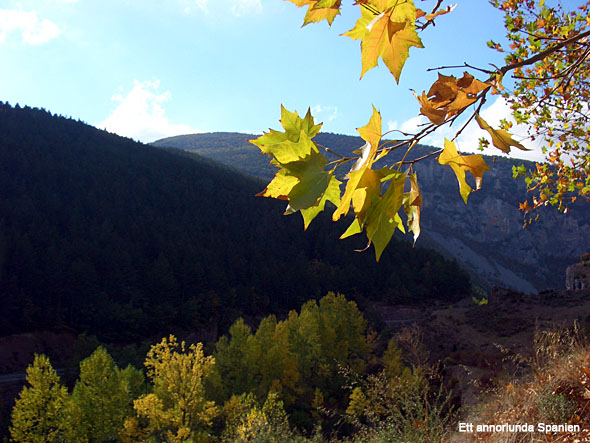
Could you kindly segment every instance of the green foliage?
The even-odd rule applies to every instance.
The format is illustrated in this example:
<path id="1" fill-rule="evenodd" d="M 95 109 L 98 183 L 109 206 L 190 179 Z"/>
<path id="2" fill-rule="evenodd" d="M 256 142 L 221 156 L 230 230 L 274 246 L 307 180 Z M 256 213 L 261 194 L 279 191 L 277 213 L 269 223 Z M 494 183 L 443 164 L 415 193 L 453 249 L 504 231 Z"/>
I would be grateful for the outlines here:
<path id="1" fill-rule="evenodd" d="M 256 385 L 252 369 L 257 363 L 255 347 L 256 347 L 255 339 L 251 332 L 251 328 L 244 323 L 243 319 L 239 318 L 229 329 L 229 338 L 226 336 L 221 337 L 216 344 L 214 356 L 216 363 L 214 371 L 222 375 L 223 383 L 224 397 L 228 398 L 232 395 L 238 395 L 253 391 Z"/>
<path id="2" fill-rule="evenodd" d="M 259 407 L 252 394 L 243 394 L 238 397 L 233 396 L 224 408 L 228 413 L 223 441 L 232 442 L 278 442 L 291 440 L 294 436 L 290 429 L 283 403 L 276 392 L 269 392 L 263 406 Z"/>
<path id="3" fill-rule="evenodd" d="M 395 337 L 390 339 L 388 343 L 387 348 L 383 356 L 382 363 L 384 370 L 385 374 L 388 378 L 392 378 L 401 376 L 405 366 L 403 363 L 402 352 L 397 343 Z"/>
<path id="4" fill-rule="evenodd" d="M 12 441 L 26 443 L 62 442 L 71 430 L 71 423 L 69 419 L 69 396 L 66 388 L 60 384 L 59 377 L 51 365 L 48 358 L 43 355 L 36 355 L 33 364 L 27 368 L 27 382 L 29 386 L 25 386 L 20 393 L 12 412 L 12 423 L 10 427 L 10 433 Z"/>
<path id="5" fill-rule="evenodd" d="M 104 348 L 98 347 L 94 353 L 80 364 L 80 376 L 74 388 L 71 399 L 72 421 L 78 439 L 95 442 L 117 441 L 118 432 L 122 429 L 125 418 L 133 413 L 133 401 L 143 390 L 143 374 L 129 365 L 125 370 L 120 370 Z"/>
<path id="6" fill-rule="evenodd" d="M 396 433 L 409 438 L 416 435 L 431 438 L 448 419 L 440 401 L 441 395 L 433 391 L 421 367 L 411 370 L 402 364 L 402 354 L 395 340 L 390 340 L 381 361 L 382 375 L 366 375 L 379 366 L 373 347 L 375 340 L 374 333 L 367 333 L 367 322 L 354 304 L 340 295 L 330 293 L 317 302 L 311 300 L 280 322 L 272 315 L 263 319 L 255 332 L 240 319 L 231 327 L 229 337 L 222 337 L 217 344 L 214 357 L 205 355 L 201 344 L 188 345 L 171 336 L 152 346 L 144 362 L 151 385 L 146 389 L 142 372 L 130 366 L 121 371 L 104 348 L 100 346 L 80 364 L 80 375 L 70 397 L 46 357 L 38 356 L 27 372 L 30 386 L 24 389 L 13 411 L 12 436 L 14 441 L 120 442 L 195 442 L 199 441 L 284 442 L 323 442 L 322 429 L 343 438 L 356 426 L 360 436 L 368 438 Z M 413 434 L 405 427 L 424 420 L 426 424 Z M 412 337 L 404 339 L 417 355 L 419 346 Z M 349 424 L 342 427 L 340 420 L 345 412 Z M 352 379 L 356 380 L 349 396 L 346 388 Z"/>
<path id="7" fill-rule="evenodd" d="M 489 297 L 487 291 L 478 286 L 473 286 L 472 289 L 472 301 L 476 304 L 480 306 L 487 305 L 489 300 Z"/>
<path id="8" fill-rule="evenodd" d="M 349 421 L 358 429 L 352 440 L 356 442 L 383 442 L 414 443 L 447 441 L 451 432 L 450 425 L 452 417 L 450 410 L 450 395 L 444 392 L 442 387 L 438 390 L 432 388 L 423 367 L 419 367 L 412 370 L 404 371 L 402 375 L 391 378 L 387 377 L 384 372 L 376 375 L 370 375 L 361 381 L 361 385 L 354 388 L 351 393 L 349 406 L 347 412 Z"/>
<path id="9" fill-rule="evenodd" d="M 367 323 L 354 302 L 347 301 L 344 296 L 330 293 L 318 301 L 305 302 L 299 313 L 292 310 L 284 321 L 277 322 L 274 316 L 269 316 L 262 320 L 254 335 L 241 319 L 230 328 L 230 338 L 222 337 L 217 343 L 215 352 L 217 380 L 221 380 L 225 399 L 250 392 L 255 393 L 258 401 L 263 401 L 273 391 L 280 395 L 297 426 L 311 427 L 313 411 L 312 405 L 319 392 L 327 405 L 336 406 L 343 405 L 345 400 L 341 388 L 345 380 L 339 373 L 339 368 L 346 367 L 363 373 L 371 356 L 372 346 L 367 337 Z"/>
<path id="10" fill-rule="evenodd" d="M 572 399 L 561 393 L 557 393 L 550 391 L 540 392 L 537 399 L 537 406 L 541 412 L 544 423 L 565 423 L 572 419 L 577 408 L 576 402 Z"/>

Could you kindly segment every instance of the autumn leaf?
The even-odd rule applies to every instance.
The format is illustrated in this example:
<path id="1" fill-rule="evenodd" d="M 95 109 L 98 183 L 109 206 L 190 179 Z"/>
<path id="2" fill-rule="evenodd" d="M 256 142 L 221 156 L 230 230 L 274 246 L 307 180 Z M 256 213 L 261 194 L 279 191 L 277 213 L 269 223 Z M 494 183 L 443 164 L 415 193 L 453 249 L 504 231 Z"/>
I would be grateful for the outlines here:
<path id="1" fill-rule="evenodd" d="M 316 125 L 309 110 L 302 120 L 296 112 L 291 112 L 281 107 L 281 123 L 285 132 L 273 130 L 250 142 L 259 147 L 263 153 L 271 156 L 271 164 L 280 168 L 273 179 L 265 189 L 256 196 L 269 197 L 289 201 L 288 205 L 285 211 L 285 216 L 301 210 L 306 230 L 310 223 L 325 207 L 325 202 L 330 201 L 338 207 L 340 200 L 340 181 L 335 178 L 332 171 L 325 171 L 327 160 L 319 151 L 312 139 L 319 131 L 322 125 Z"/>
<path id="2" fill-rule="evenodd" d="M 276 131 L 271 129 L 269 133 L 264 133 L 261 137 L 249 141 L 260 148 L 262 153 L 272 155 L 278 163 L 287 163 L 299 160 L 307 156 L 313 151 L 320 152 L 311 140 L 321 130 L 321 124 L 315 125 L 309 109 L 304 119 L 301 119 L 296 112 L 292 113 L 281 106 L 281 123 L 285 131 L 284 132 Z M 302 134 L 306 136 L 304 139 L 301 138 Z"/>
<path id="3" fill-rule="evenodd" d="M 424 17 L 429 21 L 439 16 L 447 14 L 453 11 L 456 6 L 457 5 L 451 5 L 447 7 L 447 8 L 436 11 L 434 13 L 428 14 L 420 9 L 417 9 L 416 19 L 417 17 L 417 19 L 423 17 Z"/>
<path id="4" fill-rule="evenodd" d="M 348 175 L 348 180 L 344 194 L 332 218 L 336 221 L 348 213 L 352 206 L 356 218 L 340 238 L 345 238 L 360 233 L 365 229 L 369 242 L 368 246 L 373 243 L 378 261 L 396 228 L 404 231 L 403 223 L 398 213 L 402 205 L 404 185 L 407 175 L 390 168 L 384 168 L 377 170 L 371 169 L 378 149 L 382 134 L 382 121 L 379 113 L 373 106 L 373 114 L 367 125 L 357 130 L 366 144 L 355 152 L 360 155 Z M 387 189 L 382 196 L 382 190 L 388 183 Z"/>
<path id="5" fill-rule="evenodd" d="M 441 125 L 450 118 L 460 113 L 469 106 L 477 101 L 479 93 L 491 87 L 492 86 L 476 79 L 471 75 L 465 72 L 462 78 L 458 79 L 453 76 L 447 76 L 439 73 L 438 79 L 432 85 L 427 94 L 424 91 L 420 97 L 414 91 L 414 95 L 421 105 L 420 112 L 428 118 L 434 125 Z"/>
<path id="6" fill-rule="evenodd" d="M 475 117 L 481 129 L 485 130 L 491 135 L 492 139 L 492 144 L 503 152 L 507 154 L 510 152 L 510 147 L 513 146 L 517 147 L 518 149 L 528 151 L 529 149 L 525 148 L 521 143 L 513 139 L 510 133 L 503 129 L 494 129 L 478 114 L 476 114 Z"/>
<path id="7" fill-rule="evenodd" d="M 524 213 L 528 213 L 531 212 L 534 208 L 531 207 L 528 203 L 528 201 L 523 202 L 525 203 L 519 203 L 519 210 L 522 210 L 526 212 Z"/>
<path id="8" fill-rule="evenodd" d="M 432 103 L 428 98 L 424 92 L 420 97 L 414 91 L 414 95 L 421 105 L 420 113 L 428 118 L 432 123 L 436 125 L 440 125 L 444 123 L 446 119 L 447 114 L 446 110 L 442 109 L 440 110 L 434 107 Z"/>
<path id="9" fill-rule="evenodd" d="M 359 133 L 366 143 L 361 149 L 361 155 L 351 169 L 345 191 L 338 207 L 332 217 L 333 221 L 339 220 L 342 215 L 347 215 L 353 200 L 353 196 L 358 188 L 364 189 L 363 184 L 374 182 L 370 176 L 374 173 L 371 169 L 376 153 L 378 149 L 381 136 L 382 119 L 380 114 L 373 106 L 373 113 L 367 125 L 357 129 Z M 361 194 L 357 194 L 357 208 L 360 207 Z M 365 174 L 367 174 L 365 181 L 361 182 Z M 368 192 L 373 192 L 372 187 Z"/>
<path id="10" fill-rule="evenodd" d="M 295 211 L 312 207 L 317 205 L 332 181 L 339 183 L 335 178 L 332 173 L 325 170 L 326 158 L 320 153 L 313 152 L 308 156 L 302 160 L 280 165 L 286 173 L 284 177 L 277 174 L 269 186 L 276 180 L 291 183 L 291 180 L 294 176 L 298 181 L 290 190 L 287 196 L 289 201 L 289 206 Z M 339 204 L 339 191 L 338 193 L 338 202 Z"/>
<path id="11" fill-rule="evenodd" d="M 403 190 L 407 174 L 396 171 L 386 192 L 370 210 L 366 222 L 366 229 L 368 240 L 374 245 L 377 262 L 378 262 L 383 251 L 390 241 L 395 229 L 399 229 L 403 232 L 405 232 L 402 221 L 398 213 L 403 203 Z"/>
<path id="12" fill-rule="evenodd" d="M 303 25 L 304 26 L 310 23 L 320 22 L 325 19 L 331 26 L 336 16 L 340 14 L 341 0 L 287 0 L 299 7 L 308 6 Z"/>
<path id="13" fill-rule="evenodd" d="M 417 180 L 417 176 L 415 173 L 410 176 L 410 183 L 411 187 L 408 193 L 403 194 L 403 199 L 404 211 L 407 217 L 407 225 L 409 230 L 413 232 L 414 245 L 420 234 L 420 214 L 422 202 L 422 197 Z"/>
<path id="14" fill-rule="evenodd" d="M 459 183 L 460 193 L 466 205 L 469 194 L 472 192 L 472 188 L 466 183 L 465 176 L 465 171 L 469 171 L 474 176 L 476 184 L 476 190 L 480 189 L 484 171 L 491 170 L 483 159 L 482 155 L 469 155 L 465 156 L 458 154 L 457 149 L 454 143 L 445 138 L 445 148 L 438 158 L 438 162 L 443 165 L 449 165 L 455 174 Z"/>
<path id="15" fill-rule="evenodd" d="M 415 26 L 416 9 L 412 0 L 385 0 L 378 2 L 377 9 L 382 12 L 376 15 L 365 8 L 361 8 L 361 17 L 356 23 L 354 28 L 343 34 L 353 39 L 360 39 L 362 64 L 361 77 L 369 70 L 378 65 L 377 64 L 380 57 L 398 82 L 402 69 L 409 55 L 409 48 L 414 47 L 423 48 L 423 44 L 417 34 Z"/>

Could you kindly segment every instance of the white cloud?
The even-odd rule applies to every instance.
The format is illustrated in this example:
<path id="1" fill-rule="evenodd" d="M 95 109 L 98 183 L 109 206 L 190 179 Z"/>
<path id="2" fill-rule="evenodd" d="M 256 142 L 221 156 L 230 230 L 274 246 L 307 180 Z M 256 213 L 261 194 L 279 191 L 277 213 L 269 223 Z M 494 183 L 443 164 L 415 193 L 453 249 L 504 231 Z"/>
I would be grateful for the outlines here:
<path id="1" fill-rule="evenodd" d="M 544 156 L 538 143 L 530 140 L 526 125 L 516 125 L 511 115 L 510 107 L 502 97 L 498 97 L 492 104 L 482 110 L 481 116 L 489 125 L 495 128 L 499 128 L 501 118 L 505 118 L 514 124 L 510 131 L 514 139 L 520 142 L 531 151 L 522 151 L 516 148 L 511 149 L 510 157 L 539 161 L 543 160 Z M 491 145 L 482 152 L 487 155 L 505 155 L 491 144 L 491 138 L 487 132 L 481 129 L 474 119 L 463 131 L 456 141 L 459 151 L 482 153 L 478 150 L 479 138 L 483 137 L 489 140 Z M 466 119 L 457 122 L 452 128 L 446 125 L 423 139 L 420 143 L 442 148 L 445 138 L 452 139 L 464 123 Z M 388 122 L 389 130 L 395 129 L 410 133 L 414 133 L 421 129 L 419 125 L 429 122 L 425 116 L 416 116 L 400 124 L 394 121 Z"/>
<path id="2" fill-rule="evenodd" d="M 258 14 L 262 12 L 262 6 L 260 0 L 233 0 L 233 4 L 231 8 L 233 14 L 237 17 L 244 15 L 251 14 Z"/>
<path id="3" fill-rule="evenodd" d="M 0 9 L 0 44 L 6 41 L 8 34 L 15 33 L 20 33 L 22 38 L 22 42 L 26 44 L 35 45 L 44 43 L 60 35 L 62 31 L 56 24 L 47 19 L 42 19 L 38 16 L 36 11 L 26 11 L 18 10 Z"/>
<path id="4" fill-rule="evenodd" d="M 311 107 L 311 112 L 315 120 L 319 120 L 332 121 L 337 117 L 338 112 L 338 108 L 335 106 L 324 106 L 319 104 Z"/>
<path id="5" fill-rule="evenodd" d="M 182 0 L 180 5 L 184 5 L 184 13 L 186 14 L 190 14 L 192 10 L 195 6 L 200 10 L 205 11 L 203 12 L 208 12 L 208 8 L 207 6 L 208 0 Z"/>
<path id="6" fill-rule="evenodd" d="M 161 138 L 177 135 L 201 132 L 187 125 L 171 123 L 165 115 L 165 111 L 162 105 L 172 97 L 168 91 L 162 93 L 158 92 L 159 80 L 139 82 L 135 80 L 132 90 L 125 96 L 117 94 L 112 97 L 113 101 L 118 102 L 117 106 L 103 122 L 96 124 L 100 128 L 104 128 L 109 131 L 145 142 L 151 142 Z"/>
<path id="7" fill-rule="evenodd" d="M 396 138 L 395 133 L 400 133 L 398 132 L 409 134 L 417 132 L 422 124 L 423 124 L 428 120 L 423 116 L 419 115 L 405 121 L 400 124 L 396 121 L 388 121 L 388 131 L 392 132 L 391 138 Z"/>
<path id="8" fill-rule="evenodd" d="M 260 14 L 262 11 L 262 7 L 261 0 L 215 0 L 214 5 L 215 10 L 219 11 L 223 11 L 224 15 L 228 10 L 236 17 L 252 14 Z M 208 8 L 212 4 L 207 0 L 178 0 L 182 6 L 185 14 L 190 14 L 195 8 L 206 13 L 212 12 Z"/>

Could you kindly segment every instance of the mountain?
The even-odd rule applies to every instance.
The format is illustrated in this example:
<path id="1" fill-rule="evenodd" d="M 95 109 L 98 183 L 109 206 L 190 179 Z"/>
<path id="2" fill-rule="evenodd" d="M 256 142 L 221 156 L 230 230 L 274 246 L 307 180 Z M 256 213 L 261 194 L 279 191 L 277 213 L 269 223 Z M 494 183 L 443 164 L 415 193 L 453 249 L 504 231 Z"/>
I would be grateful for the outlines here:
<path id="1" fill-rule="evenodd" d="M 576 262 L 581 254 L 590 250 L 590 205 L 582 202 L 573 206 L 567 215 L 560 214 L 553 207 L 543 210 L 539 221 L 523 229 L 523 215 L 517 204 L 527 196 L 524 182 L 512 179 L 512 165 L 524 163 L 527 168 L 535 167 L 531 162 L 497 157 L 485 157 L 492 170 L 484 174 L 482 190 L 470 195 L 468 205 L 464 204 L 458 192 L 457 181 L 451 169 L 431 160 L 418 163 L 415 168 L 418 174 L 424 205 L 422 215 L 423 236 L 418 240 L 418 244 L 436 248 L 447 256 L 455 258 L 471 272 L 478 284 L 488 289 L 496 285 L 531 293 L 541 290 L 564 288 L 565 270 L 568 265 Z M 153 145 L 172 147 L 199 154 L 269 181 L 277 170 L 268 163 L 268 158 L 260 153 L 258 148 L 248 143 L 253 135 L 233 133 L 212 133 L 177 136 L 156 141 Z M 346 155 L 365 143 L 358 137 L 320 133 L 314 140 L 320 145 L 326 146 L 339 154 Z M 413 159 L 432 151 L 433 148 L 419 145 L 412 149 Z"/>
<path id="2" fill-rule="evenodd" d="M 339 233 L 324 216 L 303 233 L 301 218 L 281 216 L 284 203 L 254 196 L 265 184 L 257 179 L 194 154 L 144 145 L 38 109 L 14 107 L 0 103 L 0 307 L 0 336 L 30 330 L 62 330 L 97 334 L 102 341 L 126 342 L 173 332 L 193 331 L 213 339 L 239 316 L 255 319 L 272 312 L 282 315 L 308 299 L 321 297 L 332 289 L 358 301 L 377 300 L 390 304 L 409 301 L 430 303 L 433 299 L 454 300 L 470 292 L 469 276 L 455 263 L 430 250 L 412 247 L 407 241 L 395 241 L 377 265 L 372 254 L 357 254 L 352 251 L 364 247 L 363 240 L 338 241 Z"/>

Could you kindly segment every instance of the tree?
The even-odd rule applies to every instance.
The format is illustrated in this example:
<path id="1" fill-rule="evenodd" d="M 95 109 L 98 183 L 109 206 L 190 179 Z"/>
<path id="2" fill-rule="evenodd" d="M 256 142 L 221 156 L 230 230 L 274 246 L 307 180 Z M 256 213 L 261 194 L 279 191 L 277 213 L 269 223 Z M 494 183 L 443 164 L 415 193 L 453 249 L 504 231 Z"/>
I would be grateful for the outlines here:
<path id="1" fill-rule="evenodd" d="M 225 336 L 221 337 L 216 344 L 216 351 L 214 355 L 216 363 L 214 371 L 220 374 L 223 386 L 224 398 L 226 399 L 233 395 L 238 395 L 252 391 L 256 388 L 255 377 L 255 372 L 254 368 L 257 364 L 255 352 L 255 339 L 249 326 L 245 324 L 241 317 L 229 329 L 229 338 Z"/>
<path id="2" fill-rule="evenodd" d="M 299 314 L 292 310 L 284 322 L 289 332 L 290 347 L 297 358 L 297 367 L 300 374 L 301 395 L 305 398 L 304 405 L 310 407 L 317 389 L 325 396 L 325 400 L 333 405 L 338 402 L 342 387 L 345 383 L 338 369 L 346 367 L 357 373 L 364 373 L 373 346 L 367 339 L 367 322 L 354 302 L 348 300 L 341 294 L 329 293 L 318 302 L 312 299 L 303 305 Z"/>
<path id="3" fill-rule="evenodd" d="M 489 94 L 503 94 L 510 101 L 516 121 L 532 124 L 532 137 L 543 137 L 550 149 L 544 147 L 548 164 L 538 165 L 536 171 L 515 170 L 515 175 L 526 174 L 529 191 L 538 193 L 531 206 L 526 202 L 519 206 L 525 213 L 525 226 L 531 219 L 530 210 L 552 203 L 565 211 L 568 201 L 575 201 L 576 196 L 590 197 L 587 102 L 590 84 L 587 80 L 590 68 L 587 58 L 590 53 L 588 3 L 578 10 L 546 7 L 543 0 L 494 0 L 492 4 L 506 13 L 505 26 L 511 43 L 505 66 L 491 70 L 467 65 L 442 67 L 437 69 L 461 68 L 488 77 L 480 80 L 466 70 L 461 78 L 441 74 L 428 90 L 415 95 L 421 107 L 419 112 L 430 121 L 414 134 L 402 133 L 400 139 L 383 141 L 381 115 L 374 107 L 369 123 L 357 130 L 366 144 L 345 158 L 328 147 L 318 145 L 312 140 L 322 128 L 308 111 L 304 118 L 281 107 L 281 121 L 284 131 L 271 130 L 251 142 L 272 158 L 270 163 L 280 168 L 274 178 L 259 195 L 288 201 L 285 215 L 301 211 L 305 228 L 323 210 L 328 201 L 337 206 L 331 218 L 335 221 L 348 214 L 351 206 L 356 217 L 341 238 L 365 231 L 368 239 L 367 249 L 373 243 L 378 261 L 396 229 L 412 231 L 415 242 L 420 233 L 420 211 L 422 199 L 414 164 L 436 156 L 439 164 L 450 166 L 457 178 L 461 196 L 466 204 L 473 189 L 466 181 L 466 171 L 474 177 L 476 190 L 481 188 L 484 172 L 490 169 L 481 155 L 461 155 L 453 141 L 474 121 L 489 134 L 495 147 L 508 154 L 512 148 L 527 149 L 508 132 L 511 124 L 505 119 L 500 128 L 492 128 L 479 114 Z M 413 0 L 357 0 L 361 15 L 353 29 L 342 35 L 361 42 L 362 76 L 382 60 L 397 82 L 412 48 L 424 48 L 419 34 L 442 16 L 452 12 L 453 7 L 442 8 L 443 0 L 437 0 L 430 12 L 417 8 Z M 443 126 L 455 123 L 461 117 L 468 117 L 451 140 L 445 139 L 444 148 L 420 157 L 412 157 L 411 150 L 421 140 Z M 331 25 L 341 9 L 341 0 L 288 0 L 300 7 L 307 6 L 304 25 L 325 20 Z M 336 169 L 352 162 L 352 166 L 345 177 L 347 181 L 342 195 Z M 403 152 L 388 166 L 374 169 L 376 162 L 395 152 Z M 516 87 L 512 93 L 503 88 L 503 78 L 510 72 L 514 73 Z M 338 158 L 330 162 L 321 152 L 320 148 Z M 504 51 L 501 45 L 490 40 L 489 46 Z M 565 165 L 568 155 L 572 165 Z M 400 214 L 405 212 L 405 226 Z M 483 139 L 480 148 L 489 143 Z"/>
<path id="4" fill-rule="evenodd" d="M 72 395 L 72 415 L 78 437 L 94 442 L 116 441 L 118 433 L 122 428 L 126 417 L 132 415 L 134 395 L 138 393 L 138 387 L 143 381 L 143 376 L 140 371 L 130 366 L 125 370 L 119 370 L 112 358 L 103 347 L 98 347 L 92 355 L 80 363 L 80 376 L 74 388 Z"/>
<path id="5" fill-rule="evenodd" d="M 234 442 L 260 442 L 291 441 L 294 436 L 291 432 L 283 403 L 276 392 L 269 392 L 262 407 L 258 405 L 252 394 L 243 394 L 238 397 L 234 396 L 227 402 L 224 408 L 227 416 L 223 441 Z"/>
<path id="6" fill-rule="evenodd" d="M 148 421 L 144 431 L 138 428 L 136 419 L 128 419 L 125 424 L 126 431 L 145 434 L 155 437 L 158 441 L 177 442 L 192 441 L 206 435 L 212 420 L 218 412 L 214 403 L 205 398 L 203 380 L 212 370 L 215 361 L 212 356 L 205 357 L 200 343 L 187 346 L 183 340 L 180 344 L 172 334 L 168 339 L 164 338 L 149 350 L 145 363 L 148 377 L 153 381 L 153 393 L 145 395 L 134 401 L 134 407 L 139 417 Z"/>
<path id="7" fill-rule="evenodd" d="M 355 303 L 338 294 L 329 293 L 318 302 L 311 300 L 304 304 L 299 312 L 291 311 L 286 319 L 278 322 L 273 315 L 264 318 L 255 333 L 240 319 L 230 328 L 230 338 L 222 337 L 216 345 L 216 380 L 221 380 L 225 390 L 223 399 L 230 404 L 240 395 L 254 394 L 253 399 L 261 403 L 273 392 L 279 395 L 293 422 L 298 427 L 312 427 L 313 404 L 337 407 L 347 400 L 342 395 L 341 388 L 345 381 L 339 370 L 345 367 L 362 374 L 371 358 L 372 345 L 367 338 L 367 323 Z"/>
<path id="8" fill-rule="evenodd" d="M 527 212 L 548 204 L 554 205 L 565 211 L 568 203 L 590 194 L 590 181 L 588 174 L 590 167 L 590 153 L 587 148 L 590 137 L 590 119 L 588 115 L 588 101 L 590 97 L 590 85 L 588 81 L 590 45 L 588 41 L 590 34 L 588 13 L 590 1 L 576 9 L 566 10 L 560 2 L 554 7 L 547 7 L 544 1 L 503 1 L 494 0 L 493 5 L 505 13 L 505 26 L 510 46 L 506 48 L 492 41 L 489 45 L 501 52 L 506 52 L 507 67 L 501 69 L 506 73 L 510 67 L 514 73 L 515 85 L 512 91 L 504 91 L 503 95 L 511 105 L 516 122 L 529 124 L 531 138 L 543 141 L 546 164 L 538 165 L 531 171 L 516 170 L 516 175 L 525 175 L 529 191 L 533 193 L 532 206 L 525 203 L 520 207 Z M 510 123 L 504 122 L 504 129 L 510 129 Z"/>
<path id="9" fill-rule="evenodd" d="M 32 443 L 55 442 L 65 441 L 64 437 L 70 429 L 68 417 L 69 405 L 69 397 L 66 387 L 60 384 L 59 376 L 52 367 L 48 358 L 43 355 L 35 355 L 34 362 L 27 369 L 27 382 L 30 386 L 25 386 L 20 393 L 12 412 L 12 423 L 9 429 L 12 441 Z"/>

